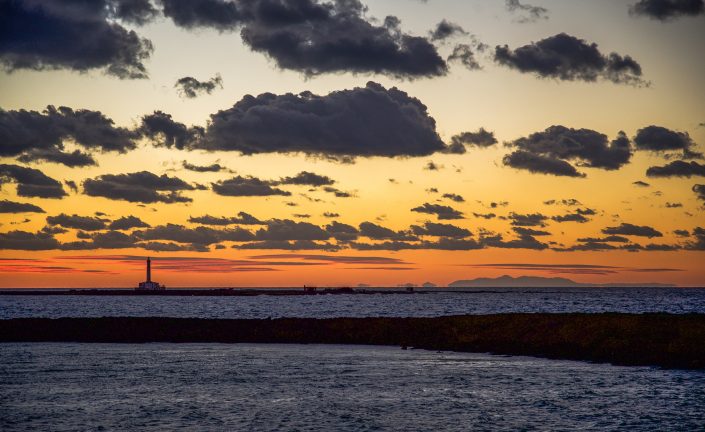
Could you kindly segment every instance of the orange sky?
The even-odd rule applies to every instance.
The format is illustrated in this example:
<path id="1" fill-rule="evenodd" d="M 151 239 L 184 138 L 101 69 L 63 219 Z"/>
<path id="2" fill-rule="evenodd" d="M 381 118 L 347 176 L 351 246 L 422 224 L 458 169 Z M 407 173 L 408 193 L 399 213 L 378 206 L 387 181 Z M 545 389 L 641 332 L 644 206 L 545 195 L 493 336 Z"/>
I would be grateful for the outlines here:
<path id="1" fill-rule="evenodd" d="M 546 10 L 537 19 L 523 19 L 500 2 L 436 0 L 429 2 L 370 0 L 360 19 L 376 27 L 387 14 L 401 18 L 400 32 L 429 40 L 449 69 L 440 76 L 414 76 L 408 71 L 371 71 L 350 62 L 346 69 L 308 75 L 283 63 L 275 54 L 263 55 L 240 38 L 241 22 L 228 29 L 183 27 L 163 15 L 143 25 L 111 18 L 151 42 L 155 50 L 143 61 L 148 77 L 133 79 L 111 75 L 109 65 L 81 71 L 64 64 L 30 69 L 11 65 L 13 53 L 0 52 L 0 195 L 6 209 L 0 212 L 0 287 L 131 287 L 143 279 L 143 257 L 154 256 L 154 279 L 171 287 L 206 286 L 331 286 L 423 284 L 445 285 L 458 279 L 525 275 L 568 278 L 582 282 L 658 282 L 689 286 L 705 284 L 705 185 L 703 161 L 696 154 L 705 151 L 704 15 L 682 16 L 662 21 L 628 12 L 629 2 L 531 1 Z M 569 78 L 507 66 L 497 60 L 496 47 L 531 46 L 565 32 L 588 45 L 594 43 L 605 60 L 613 53 L 636 60 L 642 72 L 636 85 L 596 68 L 597 79 Z M 506 163 L 506 156 L 522 147 L 521 140 L 555 125 L 603 134 L 608 145 L 623 131 L 629 146 L 628 159 L 611 168 L 588 147 L 578 156 L 533 150 L 532 156 L 569 166 L 584 176 L 539 172 Z M 277 119 L 261 129 L 246 130 L 258 116 L 217 129 L 219 110 L 230 116 L 252 96 L 269 92 L 277 100 L 308 90 L 330 105 L 340 123 L 311 123 L 286 111 L 288 105 L 277 106 Z M 128 175 L 144 171 L 182 182 L 181 190 L 151 189 L 160 199 L 123 199 L 111 192 L 89 193 L 89 184 L 105 175 Z M 54 131 L 43 122 L 21 123 L 22 110 L 34 111 L 37 119 L 53 118 L 48 105 L 100 112 L 110 123 L 108 135 L 96 135 L 96 120 L 58 132 L 58 143 L 49 142 Z M 164 146 L 165 134 L 146 135 L 143 118 L 157 111 L 170 114 L 175 126 L 204 128 L 204 140 L 184 149 Z M 66 196 L 47 198 L 22 192 L 25 182 L 13 167 L 34 169 L 59 182 Z M 218 186 L 238 177 L 279 192 L 236 197 L 218 192 Z M 223 84 L 189 99 L 174 86 L 177 80 L 188 75 L 202 81 L 221 76 Z M 494 145 L 466 144 L 464 153 L 441 150 L 463 132 L 478 132 L 482 127 L 493 134 Z M 37 156 L 37 148 L 86 153 L 95 163 L 72 167 Z M 644 144 L 639 139 L 651 125 L 669 131 L 679 142 L 663 151 L 648 146 L 667 146 L 665 138 Z M 680 160 L 696 167 L 686 175 L 647 176 L 647 170 Z M 207 225 L 193 217 L 237 218 L 241 211 L 259 220 L 256 224 Z M 469 46 L 479 67 L 469 69 L 448 57 L 458 44 Z M 444 18 L 465 29 L 438 41 L 428 33 Z M 406 103 L 404 109 L 370 106 L 350 114 L 374 95 Z M 120 153 L 106 147 L 110 134 L 123 134 L 132 147 Z M 311 172 L 328 183 L 294 184 L 285 179 Z M 243 154 L 243 147 L 267 141 L 279 150 Z M 424 205 L 451 207 L 453 218 L 417 210 Z M 136 217 L 142 226 L 111 228 L 111 224 L 123 217 Z M 356 233 L 335 239 L 332 222 L 348 225 Z M 567 135 L 546 145 L 571 147 L 575 136 Z M 219 170 L 197 172 L 186 167 L 219 164 Z M 430 230 L 459 230 L 465 234 L 438 235 Z M 439 147 L 414 154 L 414 145 Z M 41 211 L 15 208 L 17 204 L 37 206 Z M 407 119 L 409 106 L 420 111 Z M 522 223 L 523 215 L 540 219 Z M 580 221 L 562 218 L 584 214 Z"/>

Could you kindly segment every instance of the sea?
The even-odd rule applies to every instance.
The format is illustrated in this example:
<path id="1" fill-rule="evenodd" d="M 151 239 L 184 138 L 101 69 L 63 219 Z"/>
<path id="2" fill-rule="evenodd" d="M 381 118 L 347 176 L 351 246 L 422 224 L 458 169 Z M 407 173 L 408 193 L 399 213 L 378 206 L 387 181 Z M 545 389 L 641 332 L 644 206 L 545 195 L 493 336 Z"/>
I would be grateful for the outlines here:
<path id="1" fill-rule="evenodd" d="M 165 344 L 0 343 L 0 431 L 99 431 L 116 430 L 257 431 L 405 431 L 428 430 L 451 431 L 520 430 L 531 431 L 618 430 L 629 431 L 705 431 L 705 371 L 668 370 L 652 367 L 624 367 L 594 363 L 472 353 L 443 352 L 375 346 L 231 344 Z M 705 289 L 650 288 L 492 289 L 460 293 L 233 297 L 65 296 L 0 295 L 0 319 L 29 317 L 157 316 L 170 317 L 232 318 L 411 316 L 420 317 L 517 312 L 556 312 L 705 313 Z"/>
<path id="2" fill-rule="evenodd" d="M 338 317 L 427 317 L 472 314 L 519 313 L 599 313 L 608 312 L 641 313 L 663 312 L 676 314 L 691 313 L 705 313 L 705 288 L 494 288 L 469 290 L 461 293 L 444 291 L 412 294 L 339 294 L 300 296 L 111 296 L 68 295 L 29 296 L 23 295 L 0 295 L 0 319 L 35 317 L 99 317 L 106 316 L 208 318 L 236 318 L 259 319 L 287 317 L 329 318 Z"/>

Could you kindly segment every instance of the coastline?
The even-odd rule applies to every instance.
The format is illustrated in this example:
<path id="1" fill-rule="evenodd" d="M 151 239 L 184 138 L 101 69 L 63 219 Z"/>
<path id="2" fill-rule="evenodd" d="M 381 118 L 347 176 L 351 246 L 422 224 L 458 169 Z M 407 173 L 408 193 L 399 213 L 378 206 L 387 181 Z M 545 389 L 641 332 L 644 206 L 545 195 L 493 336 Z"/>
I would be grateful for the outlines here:
<path id="1" fill-rule="evenodd" d="M 592 314 L 571 313 L 561 314 L 540 313 L 530 314 L 508 314 L 452 316 L 429 318 L 336 318 L 326 319 L 304 318 L 256 319 L 139 318 L 135 317 L 101 318 L 23 318 L 0 320 L 0 342 L 63 342 L 130 343 L 168 342 L 337 344 L 360 345 L 385 345 L 434 350 L 533 356 L 552 359 L 578 360 L 629 366 L 652 366 L 681 369 L 705 369 L 705 314 L 630 314 L 614 313 Z"/>

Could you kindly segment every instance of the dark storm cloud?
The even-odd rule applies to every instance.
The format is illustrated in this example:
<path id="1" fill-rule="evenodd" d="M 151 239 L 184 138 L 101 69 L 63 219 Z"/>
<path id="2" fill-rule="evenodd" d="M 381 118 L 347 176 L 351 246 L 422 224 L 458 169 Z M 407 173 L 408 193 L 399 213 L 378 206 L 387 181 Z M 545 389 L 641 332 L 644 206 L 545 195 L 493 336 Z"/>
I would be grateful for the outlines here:
<path id="1" fill-rule="evenodd" d="M 210 94 L 218 87 L 223 88 L 222 82 L 222 78 L 219 74 L 207 81 L 200 81 L 192 77 L 185 77 L 178 79 L 174 87 L 178 89 L 179 94 L 186 98 L 195 98 L 200 95 L 204 94 Z"/>
<path id="2" fill-rule="evenodd" d="M 201 226 L 194 228 L 188 228 L 181 225 L 168 223 L 168 224 L 133 232 L 133 236 L 140 240 L 153 241 L 169 241 L 190 244 L 196 246 L 200 245 L 201 250 L 205 246 L 226 241 L 233 241 L 237 242 L 250 241 L 254 240 L 254 235 L 249 231 L 241 228 L 227 229 L 220 230 Z"/>
<path id="3" fill-rule="evenodd" d="M 647 84 L 642 80 L 642 68 L 631 56 L 622 56 L 616 53 L 604 54 L 599 50 L 597 45 L 564 33 L 561 33 L 513 50 L 506 45 L 495 47 L 494 59 L 497 63 L 519 71 L 523 73 L 532 73 L 542 78 L 550 78 L 569 81 L 579 80 L 589 82 L 595 82 L 598 78 L 604 79 L 620 84 L 643 85 Z"/>
<path id="4" fill-rule="evenodd" d="M 22 161 L 47 161 L 61 163 L 71 167 L 95 165 L 95 160 L 89 155 L 80 151 L 64 152 L 64 142 L 71 141 L 87 150 L 113 151 L 123 153 L 136 148 L 135 133 L 123 128 L 114 126 L 114 122 L 99 111 L 77 110 L 63 106 L 56 108 L 50 105 L 43 112 L 22 110 L 0 110 L 0 156 L 20 156 Z"/>
<path id="5" fill-rule="evenodd" d="M 607 227 L 601 231 L 605 234 L 614 235 L 637 236 L 652 238 L 657 237 L 661 237 L 664 235 L 662 233 L 649 226 L 639 226 L 627 223 L 623 223 L 619 226 L 615 227 Z"/>
<path id="6" fill-rule="evenodd" d="M 179 178 L 165 175 L 159 176 L 146 171 L 116 175 L 110 174 L 102 175 L 92 179 L 88 179 L 83 182 L 83 187 L 85 195 L 103 197 L 114 200 L 122 200 L 147 204 L 160 202 L 165 203 L 178 203 L 191 202 L 192 199 L 181 195 L 182 191 L 194 190 L 195 188 Z"/>
<path id="7" fill-rule="evenodd" d="M 193 147 L 197 141 L 201 139 L 204 134 L 203 128 L 197 127 L 188 127 L 182 123 L 174 121 L 171 115 L 160 111 L 156 111 L 152 114 L 143 116 L 142 120 L 142 124 L 139 131 L 143 136 L 151 140 L 154 145 L 167 147 L 168 148 L 174 147 L 180 150 Z"/>
<path id="8" fill-rule="evenodd" d="M 436 41 L 441 41 L 451 37 L 458 36 L 466 35 L 468 34 L 460 25 L 450 22 L 444 18 L 442 21 L 437 24 L 434 30 L 430 32 L 430 36 L 431 40 Z"/>
<path id="9" fill-rule="evenodd" d="M 24 231 L 18 231 L 17 230 L 4 233 L 0 233 L 0 249 L 11 250 L 50 250 L 59 248 L 59 243 L 54 237 L 53 233 L 43 230 L 35 233 Z"/>
<path id="10" fill-rule="evenodd" d="M 17 158 L 17 160 L 24 163 L 39 162 L 51 162 L 61 164 L 73 168 L 77 167 L 96 166 L 97 163 L 93 157 L 89 154 L 76 150 L 72 152 L 63 152 L 60 150 L 53 148 L 51 149 L 37 149 L 26 152 Z"/>
<path id="11" fill-rule="evenodd" d="M 205 225 L 219 226 L 236 225 L 264 225 L 266 223 L 247 213 L 240 211 L 236 217 L 216 217 L 208 215 L 197 217 L 190 217 L 188 221 L 194 223 Z"/>
<path id="12" fill-rule="evenodd" d="M 128 230 L 134 228 L 145 228 L 151 226 L 138 218 L 130 215 L 131 216 L 125 216 L 111 222 L 108 228 L 112 230 Z"/>
<path id="13" fill-rule="evenodd" d="M 272 196 L 276 195 L 283 196 L 290 196 L 291 193 L 272 186 L 273 182 L 262 180 L 258 178 L 249 176 L 245 177 L 241 176 L 237 176 L 230 179 L 219 181 L 211 184 L 214 192 L 219 195 L 226 196 L 240 197 L 247 196 Z"/>
<path id="14" fill-rule="evenodd" d="M 448 220 L 463 219 L 464 217 L 463 213 L 449 206 L 435 204 L 425 203 L 422 205 L 411 209 L 412 212 L 414 212 L 435 215 L 440 220 Z"/>
<path id="15" fill-rule="evenodd" d="M 80 229 L 84 231 L 94 231 L 106 229 L 106 220 L 97 217 L 73 215 L 62 213 L 56 216 L 49 216 L 46 218 L 47 224 L 60 226 L 66 228 Z"/>
<path id="16" fill-rule="evenodd" d="M 303 171 L 298 174 L 292 177 L 288 177 L 282 178 L 279 182 L 280 184 L 291 185 L 305 185 L 317 187 L 318 186 L 331 185 L 336 182 L 329 177 L 305 171 Z"/>
<path id="17" fill-rule="evenodd" d="M 455 202 L 459 202 L 460 203 L 465 202 L 465 199 L 460 195 L 452 193 L 446 193 L 441 196 L 444 198 L 449 199 Z"/>
<path id="18" fill-rule="evenodd" d="M 649 177 L 682 177 L 701 176 L 705 176 L 705 166 L 693 161 L 689 162 L 679 160 L 668 163 L 666 166 L 654 166 L 647 169 L 646 174 Z"/>
<path id="19" fill-rule="evenodd" d="M 264 54 L 275 62 L 279 68 L 299 71 L 308 76 L 341 72 L 386 74 L 396 77 L 411 78 L 441 76 L 447 73 L 447 65 L 427 38 L 408 35 L 401 30 L 399 18 L 388 16 L 379 24 L 365 18 L 366 8 L 359 0 L 337 0 L 332 2 L 313 0 L 240 0 L 229 2 L 214 0 L 162 0 L 165 16 L 170 18 L 178 25 L 189 29 L 200 28 L 212 28 L 222 31 L 235 31 L 239 29 L 242 40 L 251 50 Z"/>
<path id="20" fill-rule="evenodd" d="M 591 129 L 575 129 L 562 126 L 552 126 L 541 132 L 537 132 L 525 137 L 520 137 L 506 145 L 519 149 L 503 158 L 504 164 L 511 167 L 528 170 L 532 172 L 574 177 L 585 176 L 567 161 L 573 162 L 580 166 L 613 170 L 619 169 L 623 165 L 629 162 L 632 154 L 630 141 L 622 131 L 610 143 L 607 136 Z"/>
<path id="21" fill-rule="evenodd" d="M 5 182 L 9 181 L 17 183 L 17 195 L 24 197 L 53 198 L 61 198 L 67 195 L 63 188 L 61 183 L 56 180 L 45 175 L 40 170 L 9 164 L 0 164 L 0 188 Z"/>
<path id="22" fill-rule="evenodd" d="M 299 222 L 288 220 L 273 219 L 267 222 L 267 226 L 258 230 L 255 234 L 256 240 L 275 241 L 302 240 L 328 240 L 332 235 L 320 227 L 307 222 Z"/>
<path id="23" fill-rule="evenodd" d="M 680 132 L 671 130 L 664 127 L 651 125 L 638 130 L 634 140 L 637 150 L 645 150 L 660 153 L 674 151 L 683 151 L 683 158 L 702 158 L 702 154 L 693 151 L 692 148 L 695 144 L 687 132 Z"/>
<path id="24" fill-rule="evenodd" d="M 546 222 L 548 219 L 548 217 L 544 215 L 539 213 L 527 214 L 518 214 L 512 212 L 509 216 L 512 226 L 529 227 L 542 227 L 546 226 Z"/>
<path id="25" fill-rule="evenodd" d="M 549 236 L 552 234 L 547 231 L 539 230 L 517 226 L 511 228 L 513 231 L 520 236 Z"/>
<path id="26" fill-rule="evenodd" d="M 3 30 L 0 46 L 0 62 L 7 71 L 22 69 L 41 70 L 65 69 L 83 72 L 100 68 L 110 75 L 123 79 L 147 78 L 147 72 L 143 62 L 149 58 L 153 49 L 150 41 L 123 27 L 115 18 L 138 23 L 149 20 L 154 14 L 145 1 L 122 1 L 108 0 L 57 2 L 26 0 L 1 0 L 0 5 L 0 26 Z"/>
<path id="27" fill-rule="evenodd" d="M 699 184 L 697 184 L 692 187 L 693 192 L 695 192 L 697 196 L 697 199 L 705 201 L 705 185 Z"/>
<path id="28" fill-rule="evenodd" d="M 398 232 L 371 222 L 362 222 L 359 226 L 359 234 L 374 240 L 392 240 L 399 241 L 416 240 L 418 239 L 406 232 Z"/>
<path id="29" fill-rule="evenodd" d="M 550 248 L 547 244 L 537 240 L 532 234 L 519 234 L 518 238 L 511 240 L 505 240 L 501 234 L 486 233 L 482 233 L 479 242 L 487 247 L 491 247 L 505 249 L 519 249 L 544 250 Z"/>
<path id="30" fill-rule="evenodd" d="M 64 243 L 60 245 L 60 249 L 65 250 L 83 250 L 106 249 L 118 249 L 138 247 L 137 240 L 134 236 L 117 231 L 108 231 L 104 232 L 96 232 L 88 235 L 88 241 L 80 241 Z"/>
<path id="31" fill-rule="evenodd" d="M 163 12 L 165 16 L 172 19 L 176 25 L 189 29 L 200 28 L 213 28 L 222 31 L 232 30 L 238 25 L 242 23 L 245 18 L 244 11 L 241 11 L 238 4 L 244 2 L 215 0 L 161 0 L 163 7 Z"/>
<path id="32" fill-rule="evenodd" d="M 182 163 L 182 167 L 187 170 L 195 172 L 214 172 L 227 171 L 227 168 L 217 163 L 209 165 L 203 166 L 192 164 L 184 160 Z"/>
<path id="33" fill-rule="evenodd" d="M 411 230 L 415 235 L 422 236 L 446 237 L 451 238 L 463 238 L 471 236 L 472 234 L 469 230 L 450 224 L 427 222 L 423 226 L 413 225 L 411 226 Z"/>
<path id="34" fill-rule="evenodd" d="M 621 243 L 629 243 L 629 239 L 625 237 L 614 235 L 602 237 L 597 238 L 593 237 L 582 238 L 578 238 L 577 242 L 586 243 L 608 243 L 612 242 Z"/>
<path id="35" fill-rule="evenodd" d="M 353 226 L 335 221 L 334 221 L 325 227 L 325 230 L 333 236 L 336 240 L 341 241 L 349 241 L 356 240 L 359 234 L 359 230 Z"/>
<path id="36" fill-rule="evenodd" d="M 705 9 L 705 2 L 702 0 L 641 0 L 630 7 L 630 13 L 634 15 L 646 16 L 652 19 L 663 21 L 671 20 L 683 16 L 696 16 L 704 13 Z"/>
<path id="37" fill-rule="evenodd" d="M 575 212 L 562 215 L 554 216 L 550 219 L 560 223 L 565 222 L 572 222 L 585 223 L 591 220 L 587 216 L 591 216 L 597 213 L 592 209 L 587 208 L 583 209 L 578 208 Z"/>
<path id="38" fill-rule="evenodd" d="M 566 161 L 551 156 L 539 155 L 522 150 L 518 150 L 504 156 L 503 160 L 503 164 L 513 168 L 526 170 L 533 173 L 548 174 L 559 176 L 580 177 L 585 177 L 585 174 L 578 172 L 576 168 Z"/>
<path id="39" fill-rule="evenodd" d="M 23 203 L 6 200 L 0 200 L 0 213 L 45 213 L 45 211 L 39 207 L 35 205 L 28 203 Z"/>
<path id="40" fill-rule="evenodd" d="M 446 148 L 436 131 L 436 121 L 427 113 L 427 107 L 418 100 L 395 88 L 386 89 L 377 83 L 369 82 L 366 87 L 333 92 L 321 97 L 308 92 L 279 95 L 267 93 L 255 97 L 247 95 L 231 108 L 212 115 L 205 139 L 194 147 L 212 151 L 237 151 L 243 154 L 276 153 L 301 153 L 342 160 L 358 156 L 426 156 Z"/>
<path id="41" fill-rule="evenodd" d="M 290 0 L 282 1 L 255 1 L 250 11 L 252 18 L 241 29 L 242 40 L 254 51 L 263 53 L 275 61 L 279 68 L 299 71 L 309 76 L 325 73 L 347 72 L 358 73 L 375 73 L 410 79 L 446 75 L 448 67 L 429 39 L 403 34 L 398 18 L 389 15 L 380 26 L 373 24 L 363 17 L 367 9 L 359 0 L 349 0 L 330 2 L 321 2 L 314 0 Z M 247 3 L 241 0 L 240 5 Z"/>
<path id="42" fill-rule="evenodd" d="M 466 152 L 465 146 L 476 146 L 481 148 L 485 148 L 493 145 L 497 143 L 497 139 L 495 137 L 493 132 L 488 131 L 481 127 L 477 132 L 464 132 L 454 136 L 451 139 L 451 143 L 448 150 L 451 153 L 462 154 Z"/>

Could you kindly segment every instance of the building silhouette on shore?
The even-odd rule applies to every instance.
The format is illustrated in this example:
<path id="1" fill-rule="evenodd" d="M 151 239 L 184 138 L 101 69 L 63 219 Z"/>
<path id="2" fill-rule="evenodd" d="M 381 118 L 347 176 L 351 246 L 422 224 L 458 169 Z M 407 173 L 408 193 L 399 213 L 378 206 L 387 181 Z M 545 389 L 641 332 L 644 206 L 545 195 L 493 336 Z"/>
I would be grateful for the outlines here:
<path id="1" fill-rule="evenodd" d="M 148 290 L 152 291 L 159 290 L 165 290 L 166 288 L 165 286 L 161 285 L 157 282 L 151 281 L 151 260 L 148 256 L 146 263 L 147 264 L 146 271 L 146 282 L 140 282 L 138 286 L 137 290 Z"/>

